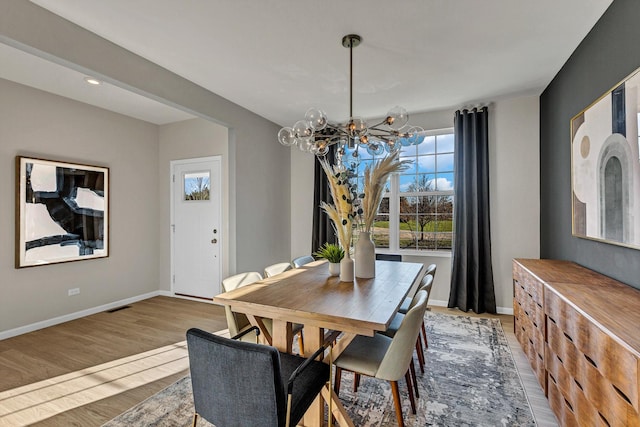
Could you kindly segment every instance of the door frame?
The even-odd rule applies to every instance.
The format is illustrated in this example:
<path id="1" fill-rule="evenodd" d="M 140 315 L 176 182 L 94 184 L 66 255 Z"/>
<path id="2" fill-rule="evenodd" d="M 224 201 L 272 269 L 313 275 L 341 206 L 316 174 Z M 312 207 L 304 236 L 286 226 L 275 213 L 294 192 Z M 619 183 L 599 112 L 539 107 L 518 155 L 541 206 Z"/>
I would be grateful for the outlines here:
<path id="1" fill-rule="evenodd" d="M 169 223 L 170 245 L 170 275 L 169 279 L 170 285 L 170 292 L 172 296 L 176 297 L 201 301 L 207 301 L 206 299 L 189 297 L 181 295 L 176 295 L 174 287 L 175 283 L 174 279 L 175 275 L 174 266 L 174 233 L 173 229 L 175 224 L 175 191 L 174 170 L 177 165 L 188 165 L 194 163 L 217 161 L 219 174 L 219 192 L 218 217 L 220 222 L 219 233 L 222 242 L 222 246 L 218 260 L 218 267 L 221 280 L 225 277 L 226 269 L 224 268 L 225 250 L 228 244 L 226 241 L 227 237 L 227 230 L 223 206 L 225 198 L 225 193 L 223 166 L 224 168 L 223 156 L 219 155 L 175 160 L 170 161 L 169 181 L 170 193 L 170 219 Z M 218 288 L 221 289 L 221 284 L 218 284 Z"/>

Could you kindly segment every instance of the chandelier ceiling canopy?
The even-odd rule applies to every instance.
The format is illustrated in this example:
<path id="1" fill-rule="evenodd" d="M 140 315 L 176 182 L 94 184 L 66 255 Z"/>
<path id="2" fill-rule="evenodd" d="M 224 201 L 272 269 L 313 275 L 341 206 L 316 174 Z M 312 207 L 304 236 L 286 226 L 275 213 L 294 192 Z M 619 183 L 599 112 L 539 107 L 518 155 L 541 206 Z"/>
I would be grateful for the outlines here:
<path id="1" fill-rule="evenodd" d="M 343 152 L 345 146 L 356 148 L 353 155 L 357 157 L 358 147 L 363 147 L 372 155 L 378 156 L 398 151 L 402 146 L 417 145 L 424 141 L 423 128 L 408 125 L 409 117 L 407 111 L 403 107 L 395 106 L 388 111 L 385 119 L 370 126 L 365 119 L 353 115 L 353 48 L 357 47 L 362 41 L 361 36 L 354 34 L 350 34 L 342 37 L 342 45 L 349 50 L 349 119 L 343 123 L 330 123 L 324 111 L 316 108 L 311 108 L 306 112 L 304 120 L 299 120 L 291 127 L 283 127 L 278 134 L 278 139 L 281 144 L 287 146 L 297 145 L 300 150 L 320 156 L 326 155 L 331 145 L 338 144 Z"/>

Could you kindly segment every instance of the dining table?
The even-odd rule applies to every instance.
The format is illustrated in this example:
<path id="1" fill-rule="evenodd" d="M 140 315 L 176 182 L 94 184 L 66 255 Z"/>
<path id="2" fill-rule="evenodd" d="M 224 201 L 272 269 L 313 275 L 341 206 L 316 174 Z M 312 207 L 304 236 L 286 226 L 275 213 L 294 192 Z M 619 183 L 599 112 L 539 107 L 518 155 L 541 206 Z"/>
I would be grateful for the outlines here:
<path id="1" fill-rule="evenodd" d="M 292 326 L 295 322 L 303 326 L 305 356 L 309 356 L 328 341 L 333 342 L 332 349 L 323 359 L 329 364 L 358 335 L 372 336 L 387 329 L 405 298 L 418 287 L 425 267 L 422 263 L 386 261 L 375 261 L 375 278 L 356 278 L 352 281 L 341 281 L 339 276 L 330 276 L 327 261 L 322 259 L 213 297 L 214 302 L 230 306 L 232 311 L 245 314 L 253 325 L 259 327 L 263 342 L 288 353 L 294 352 Z M 329 385 L 322 390 L 322 397 L 330 406 L 332 415 L 340 426 L 354 426 L 352 421 L 332 389 Z M 322 426 L 325 418 L 322 400 L 318 397 L 304 417 L 302 426 Z M 272 328 L 268 331 L 262 319 L 272 319 Z"/>

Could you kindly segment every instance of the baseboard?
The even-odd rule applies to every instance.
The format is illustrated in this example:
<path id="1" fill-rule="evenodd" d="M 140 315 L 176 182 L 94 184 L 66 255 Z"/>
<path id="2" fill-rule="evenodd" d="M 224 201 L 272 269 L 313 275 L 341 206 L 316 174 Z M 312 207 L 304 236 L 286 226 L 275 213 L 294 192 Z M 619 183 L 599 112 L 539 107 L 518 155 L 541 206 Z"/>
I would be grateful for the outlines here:
<path id="1" fill-rule="evenodd" d="M 155 291 L 146 294 L 140 295 L 91 308 L 31 324 L 5 331 L 0 332 L 0 340 L 9 338 L 55 325 L 77 319 L 94 314 L 133 303 L 160 295 L 164 295 L 164 291 Z M 167 297 L 172 295 L 167 293 Z"/>
<path id="2" fill-rule="evenodd" d="M 513 308 L 511 307 L 496 307 L 496 310 L 498 314 L 502 314 L 513 315 Z M 448 303 L 448 301 L 438 300 L 434 300 L 430 299 L 429 301 L 429 305 L 440 307 L 447 307 Z"/>

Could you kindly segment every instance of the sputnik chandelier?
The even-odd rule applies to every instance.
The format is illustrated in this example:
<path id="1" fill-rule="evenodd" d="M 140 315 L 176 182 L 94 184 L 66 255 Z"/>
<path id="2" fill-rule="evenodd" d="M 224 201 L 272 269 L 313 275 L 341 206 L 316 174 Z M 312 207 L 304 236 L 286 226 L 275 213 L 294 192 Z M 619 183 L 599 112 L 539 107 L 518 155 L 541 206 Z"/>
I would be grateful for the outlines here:
<path id="1" fill-rule="evenodd" d="M 351 34 L 343 37 L 342 44 L 345 48 L 349 48 L 350 63 L 349 78 L 349 120 L 345 123 L 330 123 L 322 110 L 311 108 L 306 112 L 304 120 L 297 121 L 292 127 L 283 127 L 278 134 L 278 139 L 281 144 L 287 146 L 297 145 L 300 150 L 320 156 L 326 155 L 331 145 L 339 144 L 339 149 L 337 155 L 338 160 L 344 155 L 345 147 L 354 148 L 353 156 L 357 156 L 359 147 L 364 147 L 370 155 L 380 156 L 386 153 L 392 153 L 399 150 L 401 146 L 418 145 L 424 141 L 423 128 L 408 125 L 408 113 L 403 107 L 397 106 L 390 109 L 385 119 L 380 122 L 370 126 L 365 119 L 353 116 L 353 48 L 358 46 L 362 40 L 359 35 Z"/>

